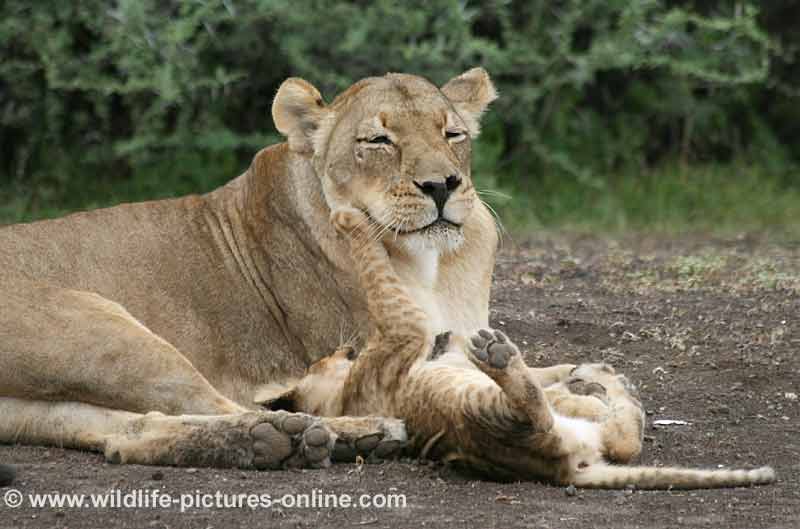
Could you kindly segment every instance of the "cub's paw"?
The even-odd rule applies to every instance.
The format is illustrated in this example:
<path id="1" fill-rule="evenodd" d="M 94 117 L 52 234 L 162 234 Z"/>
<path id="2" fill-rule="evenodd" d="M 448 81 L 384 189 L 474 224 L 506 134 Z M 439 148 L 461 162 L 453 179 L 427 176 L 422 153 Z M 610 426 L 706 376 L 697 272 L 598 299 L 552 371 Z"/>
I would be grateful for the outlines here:
<path id="1" fill-rule="evenodd" d="M 570 391 L 575 394 L 595 396 L 605 401 L 610 399 L 627 398 L 638 399 L 638 392 L 636 386 L 625 376 L 616 372 L 614 368 L 607 364 L 597 363 L 595 364 L 582 364 L 575 368 L 565 382 Z"/>
<path id="2" fill-rule="evenodd" d="M 491 376 L 492 372 L 501 371 L 505 370 L 513 363 L 521 360 L 518 348 L 500 331 L 482 329 L 470 338 L 468 346 L 470 358 L 477 367 Z"/>
<path id="3" fill-rule="evenodd" d="M 330 217 L 330 222 L 340 233 L 347 234 L 368 229 L 369 225 L 369 218 L 364 212 L 352 207 L 341 207 L 332 211 Z"/>
<path id="4" fill-rule="evenodd" d="M 606 403 L 607 392 L 605 386 L 597 382 L 592 381 L 577 377 L 570 377 L 564 382 L 570 392 L 575 395 L 588 396 L 592 396 L 597 398 Z"/>

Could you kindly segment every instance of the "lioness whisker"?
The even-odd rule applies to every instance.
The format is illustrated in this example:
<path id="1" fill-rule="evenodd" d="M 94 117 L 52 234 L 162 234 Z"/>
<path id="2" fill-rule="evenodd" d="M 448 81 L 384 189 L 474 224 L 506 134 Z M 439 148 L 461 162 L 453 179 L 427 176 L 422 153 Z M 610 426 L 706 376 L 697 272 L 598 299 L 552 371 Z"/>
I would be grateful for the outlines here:
<path id="1" fill-rule="evenodd" d="M 507 236 L 511 236 L 505 227 L 499 215 L 493 207 L 486 201 L 479 197 L 478 196 L 479 201 L 489 210 L 493 217 L 495 222 L 495 226 L 500 240 L 499 243 L 501 249 Z"/>
<path id="2" fill-rule="evenodd" d="M 478 190 L 476 187 L 475 191 L 478 195 L 493 196 L 507 200 L 511 200 L 511 196 L 503 192 L 496 190 L 490 189 L 486 189 Z"/>

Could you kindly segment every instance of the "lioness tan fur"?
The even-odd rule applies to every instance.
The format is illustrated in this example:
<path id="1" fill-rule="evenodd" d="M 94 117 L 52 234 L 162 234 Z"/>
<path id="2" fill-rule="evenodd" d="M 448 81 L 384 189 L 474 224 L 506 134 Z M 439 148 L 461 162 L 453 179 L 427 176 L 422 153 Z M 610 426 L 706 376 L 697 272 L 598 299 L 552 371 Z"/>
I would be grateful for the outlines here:
<path id="1" fill-rule="evenodd" d="M 497 95 L 485 70 L 473 69 L 438 88 L 420 77 L 394 74 L 359 81 L 327 105 L 312 84 L 291 78 L 280 87 L 273 103 L 273 120 L 289 141 L 260 151 L 242 176 L 206 195 L 120 206 L 0 229 L 0 442 L 52 444 L 104 451 L 112 460 L 123 461 L 268 467 L 327 463 L 334 432 L 344 448 L 394 446 L 403 440 L 402 424 L 395 420 L 370 418 L 326 420 L 259 411 L 258 404 L 303 376 L 308 366 L 346 341 L 362 342 L 369 332 L 365 301 L 356 281 L 346 241 L 329 225 L 330 208 L 350 206 L 364 210 L 391 236 L 386 245 L 400 280 L 427 314 L 433 334 L 449 330 L 465 335 L 488 324 L 489 287 L 498 238 L 492 216 L 476 195 L 470 176 L 470 143 L 478 133 L 480 115 Z M 558 369 L 537 372 L 547 379 Z"/>
<path id="2" fill-rule="evenodd" d="M 282 399 L 298 409 L 318 414 L 385 415 L 404 418 L 416 448 L 424 454 L 458 462 L 493 478 L 545 480 L 556 484 L 603 488 L 622 488 L 628 486 L 653 489 L 723 487 L 771 483 L 776 476 L 769 466 L 751 470 L 700 470 L 681 468 L 632 467 L 607 464 L 607 459 L 625 463 L 640 453 L 645 415 L 626 378 L 604 364 L 583 365 L 569 371 L 569 378 L 603 391 L 587 391 L 603 398 L 576 396 L 562 387 L 570 379 L 554 384 L 550 398 L 527 367 L 515 345 L 501 332 L 482 329 L 467 341 L 455 340 L 436 358 L 430 358 L 434 347 L 426 313 L 415 303 L 394 270 L 379 230 L 362 211 L 347 207 L 333 212 L 332 222 L 350 235 L 354 262 L 367 298 L 369 311 L 375 325 L 365 348 L 352 363 L 345 349 L 311 367 L 310 374 Z"/>

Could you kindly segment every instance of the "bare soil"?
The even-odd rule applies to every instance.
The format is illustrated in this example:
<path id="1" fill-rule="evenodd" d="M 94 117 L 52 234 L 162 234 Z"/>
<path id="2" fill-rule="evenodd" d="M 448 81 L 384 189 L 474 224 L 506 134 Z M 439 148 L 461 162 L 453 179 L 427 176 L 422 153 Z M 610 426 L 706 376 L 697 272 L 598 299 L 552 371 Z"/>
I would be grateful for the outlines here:
<path id="1" fill-rule="evenodd" d="M 158 489 L 168 494 L 223 493 L 269 494 L 274 498 L 290 493 L 406 494 L 406 507 L 389 509 L 327 508 L 194 508 L 181 513 L 177 506 L 166 509 L 36 509 L 27 504 L 13 510 L 1 503 L 7 489 L 0 489 L 0 528 L 35 527 L 217 527 L 366 527 L 643 528 L 704 527 L 755 529 L 800 527 L 800 361 L 796 352 L 800 344 L 800 248 L 792 244 L 775 245 L 745 238 L 726 240 L 706 238 L 677 239 L 630 237 L 622 240 L 561 236 L 507 244 L 499 259 L 493 296 L 492 322 L 518 342 L 530 365 L 607 360 L 639 384 L 649 420 L 678 418 L 689 425 L 647 429 L 642 463 L 704 467 L 749 467 L 770 464 L 778 471 L 779 483 L 764 487 L 682 492 L 608 491 L 572 491 L 536 483 L 502 484 L 469 480 L 439 465 L 395 461 L 377 465 L 338 465 L 326 470 L 270 472 L 107 465 L 100 455 L 52 448 L 0 446 L 0 461 L 17 465 L 19 475 L 13 487 L 26 494 L 34 492 L 100 493 L 111 490 Z"/>

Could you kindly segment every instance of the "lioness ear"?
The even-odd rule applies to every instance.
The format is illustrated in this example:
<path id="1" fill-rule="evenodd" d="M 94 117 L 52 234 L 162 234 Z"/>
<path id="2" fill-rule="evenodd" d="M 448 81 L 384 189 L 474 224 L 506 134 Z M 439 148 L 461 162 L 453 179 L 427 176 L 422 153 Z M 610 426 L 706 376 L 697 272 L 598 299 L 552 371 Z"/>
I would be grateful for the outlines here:
<path id="1" fill-rule="evenodd" d="M 274 99 L 272 107 L 272 114 L 275 125 L 279 132 L 287 137 L 291 150 L 309 153 L 313 151 L 313 136 L 318 127 L 320 122 L 328 111 L 318 90 L 305 80 L 298 78 L 289 78 L 281 84 Z"/>
<path id="2" fill-rule="evenodd" d="M 497 98 L 497 92 L 488 74 L 483 68 L 478 67 L 469 70 L 447 82 L 441 89 L 442 93 L 450 100 L 461 118 L 465 121 L 471 136 L 475 137 L 479 134 L 480 128 L 479 120 L 482 114 L 491 102 Z"/>

